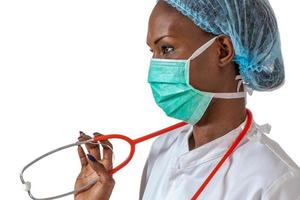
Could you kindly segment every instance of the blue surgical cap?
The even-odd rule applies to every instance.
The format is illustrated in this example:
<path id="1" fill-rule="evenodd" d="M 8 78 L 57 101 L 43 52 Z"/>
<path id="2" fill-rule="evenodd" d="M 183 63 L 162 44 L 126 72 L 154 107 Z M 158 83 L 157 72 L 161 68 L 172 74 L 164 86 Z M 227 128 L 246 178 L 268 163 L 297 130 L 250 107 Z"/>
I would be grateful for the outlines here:
<path id="1" fill-rule="evenodd" d="M 189 18 L 198 26 L 206 32 L 216 35 L 224 34 L 230 37 L 234 47 L 235 54 L 233 61 L 239 65 L 239 72 L 247 86 L 255 90 L 262 91 L 273 90 L 283 85 L 285 76 L 283 60 L 281 52 L 280 38 L 276 19 L 272 8 L 267 0 L 163 0 Z"/>

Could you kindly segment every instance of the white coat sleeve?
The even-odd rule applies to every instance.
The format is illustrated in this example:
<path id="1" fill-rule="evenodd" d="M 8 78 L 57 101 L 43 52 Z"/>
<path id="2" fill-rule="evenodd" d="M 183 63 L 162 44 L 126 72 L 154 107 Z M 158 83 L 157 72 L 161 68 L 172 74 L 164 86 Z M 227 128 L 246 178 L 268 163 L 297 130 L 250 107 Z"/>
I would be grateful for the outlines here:
<path id="1" fill-rule="evenodd" d="M 161 136 L 157 138 L 156 138 L 152 144 L 146 161 L 144 167 L 142 174 L 140 185 L 139 198 L 139 200 L 142 200 L 145 190 L 146 186 L 154 164 L 157 157 L 158 157 L 160 148 L 161 148 L 162 144 L 160 141 Z"/>
<path id="2" fill-rule="evenodd" d="M 262 200 L 300 200 L 300 170 L 296 171 L 292 171 L 287 173 L 283 175 L 274 182 L 263 195 Z"/>
<path id="3" fill-rule="evenodd" d="M 148 163 L 148 159 L 147 159 L 145 164 L 144 167 L 142 174 L 140 185 L 139 198 L 139 200 L 142 200 L 145 189 L 147 183 L 147 179 Z"/>

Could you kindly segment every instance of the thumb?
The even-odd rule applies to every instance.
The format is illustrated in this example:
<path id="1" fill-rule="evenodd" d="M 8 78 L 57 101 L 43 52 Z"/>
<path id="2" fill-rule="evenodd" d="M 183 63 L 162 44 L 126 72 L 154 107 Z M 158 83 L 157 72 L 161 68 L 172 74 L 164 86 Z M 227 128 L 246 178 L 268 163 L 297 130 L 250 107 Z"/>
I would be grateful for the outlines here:
<path id="1" fill-rule="evenodd" d="M 99 177 L 101 183 L 105 184 L 109 184 L 114 183 L 112 176 L 110 176 L 108 172 L 102 163 L 101 163 L 95 159 L 95 157 L 90 154 L 87 154 L 88 160 L 88 162 L 92 168 L 97 174 Z"/>

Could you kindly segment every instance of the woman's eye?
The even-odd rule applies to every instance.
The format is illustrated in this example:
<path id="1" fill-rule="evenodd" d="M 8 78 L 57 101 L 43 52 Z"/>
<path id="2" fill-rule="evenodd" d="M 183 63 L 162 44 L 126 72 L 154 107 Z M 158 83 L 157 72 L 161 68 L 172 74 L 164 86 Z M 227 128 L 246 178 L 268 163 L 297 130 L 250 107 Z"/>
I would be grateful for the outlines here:
<path id="1" fill-rule="evenodd" d="M 148 50 L 153 53 L 153 50 L 151 49 Z"/>
<path id="2" fill-rule="evenodd" d="M 174 52 L 174 48 L 171 46 L 162 46 L 162 53 L 164 54 L 168 54 L 172 52 L 173 50 Z"/>

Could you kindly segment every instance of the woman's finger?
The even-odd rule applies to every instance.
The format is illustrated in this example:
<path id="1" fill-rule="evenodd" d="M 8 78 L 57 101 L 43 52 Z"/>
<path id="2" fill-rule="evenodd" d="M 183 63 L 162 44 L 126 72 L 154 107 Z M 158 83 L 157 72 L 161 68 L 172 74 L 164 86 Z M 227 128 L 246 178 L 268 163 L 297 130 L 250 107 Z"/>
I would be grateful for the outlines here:
<path id="1" fill-rule="evenodd" d="M 113 149 L 113 145 L 107 140 L 103 140 L 102 139 L 101 144 L 103 148 L 103 156 L 102 161 L 104 165 L 107 168 L 105 169 L 111 170 L 113 166 L 112 160 L 113 152 L 111 149 Z M 94 132 L 94 136 L 98 136 L 103 134 L 101 134 L 96 132 L 95 134 Z"/>
<path id="2" fill-rule="evenodd" d="M 82 168 L 83 167 L 87 165 L 88 163 L 88 161 L 87 161 L 85 153 L 82 147 L 79 145 L 78 148 L 78 153 L 80 160 Z"/>
<path id="3" fill-rule="evenodd" d="M 97 174 L 99 177 L 100 182 L 105 185 L 114 185 L 114 179 L 110 176 L 108 172 L 102 163 L 98 162 L 92 155 L 88 154 L 87 153 L 88 161 L 88 162 L 92 168 Z"/>
<path id="4" fill-rule="evenodd" d="M 99 146 L 100 145 L 96 144 L 86 143 L 85 145 L 89 153 L 94 156 L 97 160 L 101 160 L 101 156 Z M 81 141 L 85 141 L 91 139 L 91 137 L 87 135 L 82 132 L 80 132 L 80 137 L 78 138 L 80 142 Z"/>

